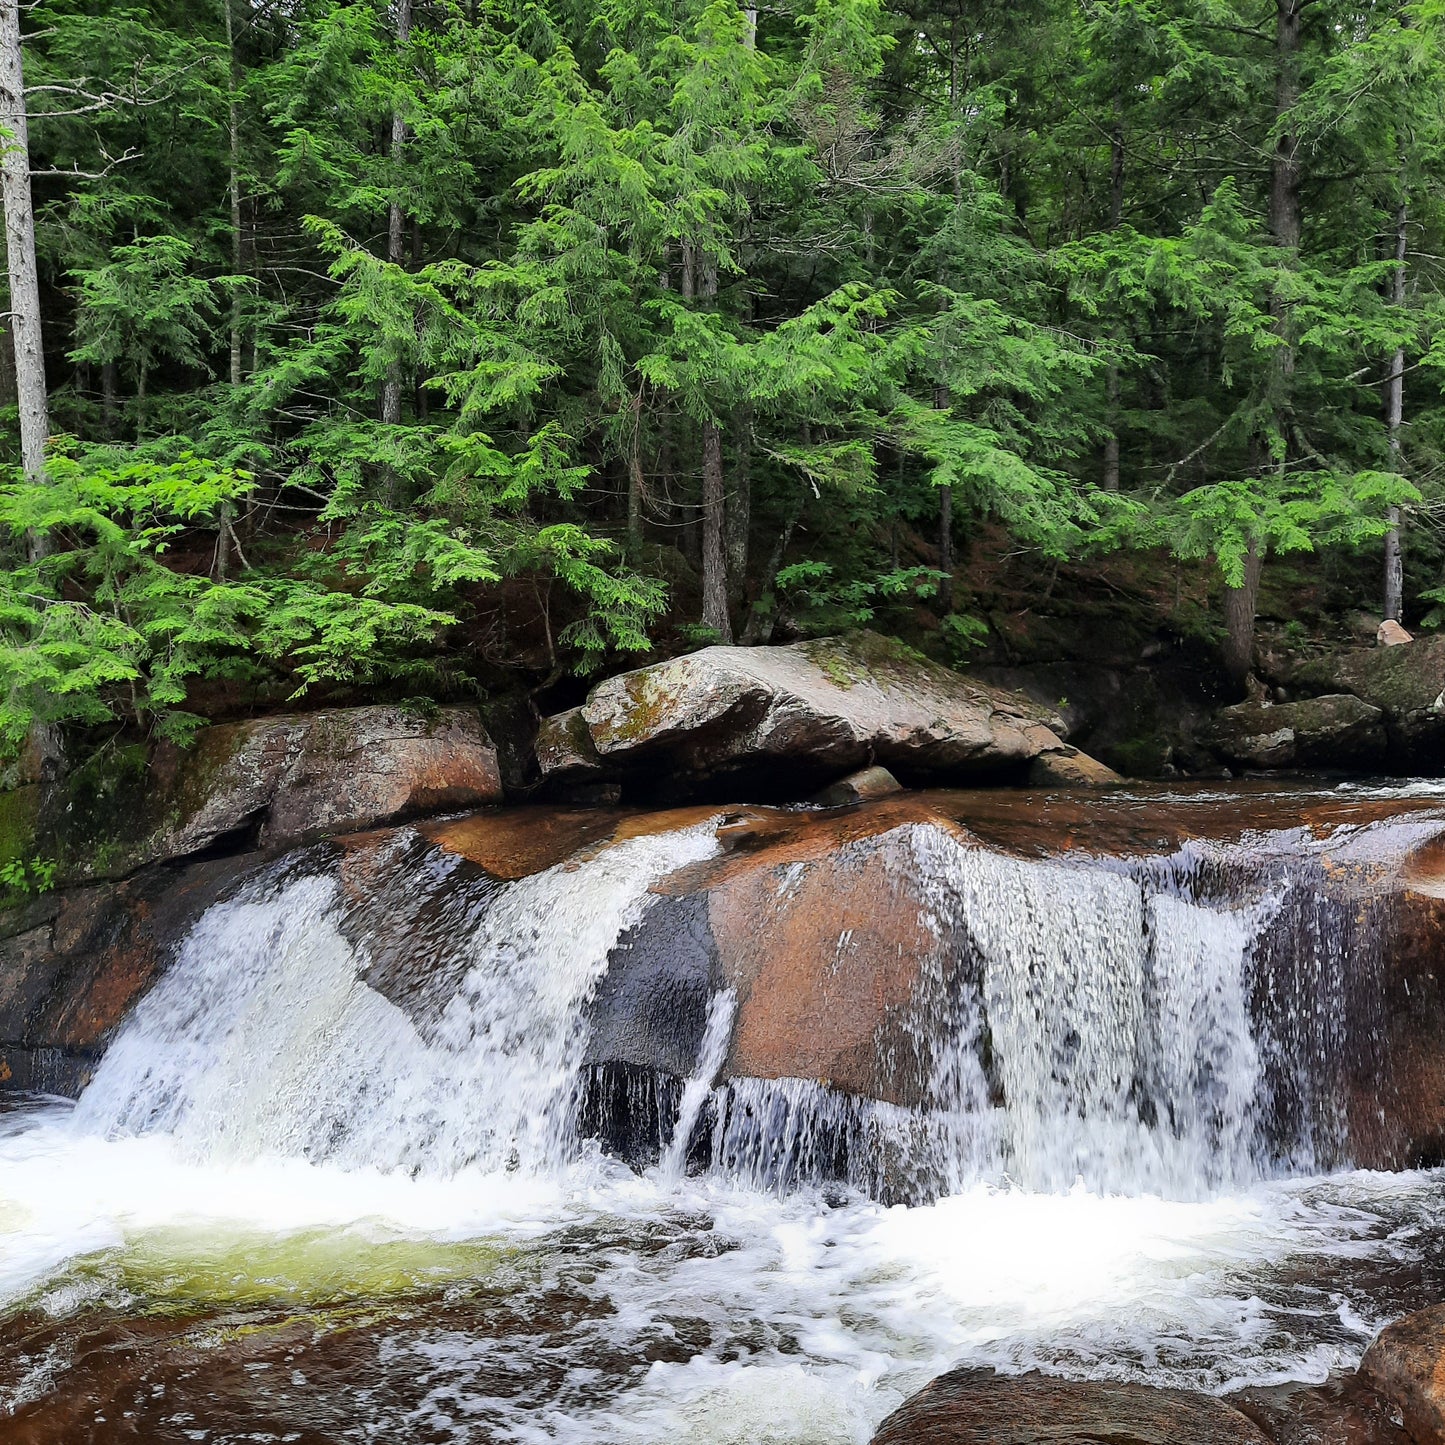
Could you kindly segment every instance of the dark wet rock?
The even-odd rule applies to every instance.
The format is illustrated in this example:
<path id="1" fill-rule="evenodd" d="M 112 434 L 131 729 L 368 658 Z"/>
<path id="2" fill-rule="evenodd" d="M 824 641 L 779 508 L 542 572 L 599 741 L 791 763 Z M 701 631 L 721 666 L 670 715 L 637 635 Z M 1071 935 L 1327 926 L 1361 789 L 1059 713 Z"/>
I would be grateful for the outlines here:
<path id="1" fill-rule="evenodd" d="M 706 896 L 656 898 L 642 922 L 624 933 L 609 955 L 608 967 L 590 1004 L 587 1064 L 638 1064 L 681 1079 L 690 1074 L 698 1058 L 710 999 L 720 985 L 717 943 L 709 926 Z"/>
<path id="2" fill-rule="evenodd" d="M 1111 1382 L 1071 1382 L 1034 1373 L 1006 1377 L 986 1370 L 958 1369 L 938 1378 L 892 1413 L 872 1436 L 872 1445 L 1268 1445 L 1268 1439 L 1249 1418 L 1218 1398 L 1190 1392 Z"/>
<path id="3" fill-rule="evenodd" d="M 732 787 L 800 798 L 826 780 L 878 762 L 906 782 L 970 778 L 1021 781 L 1034 757 L 1063 749 L 1058 715 L 1020 696 L 975 682 L 870 633 L 770 648 L 714 647 L 605 680 L 594 688 L 581 708 L 545 721 L 537 744 L 544 777 L 562 783 L 604 778 L 619 779 L 637 796 L 717 796 Z"/>
<path id="4" fill-rule="evenodd" d="M 1250 701 L 1220 710 L 1204 735 L 1214 749 L 1230 763 L 1254 770 L 1298 767 L 1367 768 L 1382 766 L 1389 747 L 1383 711 L 1350 694 L 1335 694 L 1284 704 Z"/>
<path id="5" fill-rule="evenodd" d="M 1383 1330 L 1367 1351 L 1361 1365 L 1361 1376 L 1398 1411 L 1406 1429 L 1416 1445 L 1445 1445 L 1445 1305 L 1439 1305 L 1405 1317 Z"/>
<path id="6" fill-rule="evenodd" d="M 1410 1438 L 1399 1424 L 1394 1410 L 1357 1375 L 1337 1378 L 1321 1386 L 1296 1383 L 1249 1389 L 1228 1397 L 1229 1402 L 1260 1426 L 1274 1445 L 1410 1445 Z"/>

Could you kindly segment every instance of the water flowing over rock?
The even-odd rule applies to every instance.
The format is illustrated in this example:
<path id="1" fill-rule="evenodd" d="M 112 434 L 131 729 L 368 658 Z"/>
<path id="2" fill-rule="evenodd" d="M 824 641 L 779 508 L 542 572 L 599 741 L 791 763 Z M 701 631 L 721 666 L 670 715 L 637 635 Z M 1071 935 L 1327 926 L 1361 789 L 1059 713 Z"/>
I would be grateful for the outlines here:
<path id="1" fill-rule="evenodd" d="M 606 680 L 594 687 L 583 706 L 545 720 L 536 745 L 544 776 L 556 785 L 614 779 L 640 796 L 722 795 L 730 788 L 759 789 L 799 798 L 824 782 L 876 762 L 908 782 L 988 778 L 1021 780 L 1034 760 L 1046 755 L 1075 756 L 1057 734 L 1063 725 L 1056 715 L 1021 696 L 977 683 L 870 633 L 769 648 L 713 647 Z M 1056 774 L 1051 781 L 1099 781 L 1113 777 L 1100 764 Z"/>
<path id="2" fill-rule="evenodd" d="M 554 1170 L 593 1137 L 633 1162 L 710 1167 L 767 1189 L 832 1178 L 889 1198 L 929 1197 L 1002 1177 L 1030 1187 L 1198 1197 L 1274 1174 L 1413 1158 L 1439 1134 L 1445 1114 L 1409 1044 L 1432 1051 L 1433 1005 L 1411 1016 L 1403 1039 L 1386 1009 L 1395 987 L 1428 1001 L 1429 944 L 1412 953 L 1394 946 L 1437 872 L 1429 846 L 1445 826 L 1432 807 L 1264 800 L 1249 836 L 1197 837 L 1209 808 L 1110 799 L 1107 808 L 1037 795 L 896 795 L 833 814 L 757 809 L 579 815 L 498 813 L 318 845 L 272 865 L 203 915 L 105 1056 L 79 1112 L 102 1132 L 166 1131 L 207 1156 L 269 1151 L 434 1174 L 469 1166 Z"/>
<path id="3" fill-rule="evenodd" d="M 1206 1395 L 1111 1382 L 1071 1382 L 1035 1374 L 1007 1377 L 980 1370 L 959 1370 L 940 1377 L 885 1419 L 870 1445 L 1104 1445 L 1268 1445 L 1267 1438 L 1246 1416 L 1218 1399 Z"/>

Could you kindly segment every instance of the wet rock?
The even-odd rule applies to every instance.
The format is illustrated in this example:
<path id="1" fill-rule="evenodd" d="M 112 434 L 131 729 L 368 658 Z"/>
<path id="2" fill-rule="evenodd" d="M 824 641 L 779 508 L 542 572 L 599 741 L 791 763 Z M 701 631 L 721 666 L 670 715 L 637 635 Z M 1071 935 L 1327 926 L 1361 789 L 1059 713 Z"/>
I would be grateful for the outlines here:
<path id="1" fill-rule="evenodd" d="M 1367 1386 L 1357 1374 L 1334 1379 L 1321 1386 L 1298 1383 L 1248 1389 L 1228 1397 L 1228 1401 L 1261 1427 L 1275 1445 L 1410 1445 L 1410 1438 L 1397 1421 L 1389 1404 Z"/>
<path id="2" fill-rule="evenodd" d="M 1294 691 L 1318 695 L 1347 693 L 1380 710 L 1391 750 L 1386 761 L 1393 772 L 1439 773 L 1445 756 L 1445 636 L 1416 640 L 1408 646 L 1388 646 L 1357 650 L 1310 662 L 1293 671 L 1285 680 Z"/>
<path id="3" fill-rule="evenodd" d="M 1405 1317 L 1383 1330 L 1365 1354 L 1360 1372 L 1374 1389 L 1400 1412 L 1404 1426 L 1417 1445 L 1441 1445 L 1445 1440 L 1445 1305 L 1440 1305 Z"/>
<path id="4" fill-rule="evenodd" d="M 1249 1418 L 1217 1398 L 1191 1392 L 1109 1382 L 1071 1382 L 1034 1373 L 1005 1377 L 986 1370 L 959 1369 L 939 1377 L 886 1418 L 873 1437 L 870 1445 L 1104 1445 L 1268 1445 L 1267 1438 Z"/>
<path id="5" fill-rule="evenodd" d="M 1381 765 L 1389 747 L 1382 710 L 1352 695 L 1340 694 L 1281 704 L 1248 701 L 1220 710 L 1205 736 L 1212 747 L 1229 762 L 1245 768 L 1268 769 L 1299 767 L 1351 768 Z"/>
<path id="6" fill-rule="evenodd" d="M 1380 646 L 1396 646 L 1411 643 L 1415 638 L 1395 620 L 1388 619 L 1381 623 L 1377 631 L 1376 640 Z"/>
<path id="7" fill-rule="evenodd" d="M 870 633 L 772 648 L 713 647 L 606 680 L 595 687 L 581 709 L 546 721 L 538 741 L 544 777 L 565 781 L 601 776 L 620 778 L 638 796 L 718 795 L 739 786 L 787 797 L 803 797 L 822 781 L 876 762 L 906 781 L 970 778 L 1021 781 L 1034 757 L 1062 749 L 1057 714 L 1015 694 L 977 683 Z"/>
<path id="8" fill-rule="evenodd" d="M 875 765 L 842 778 L 819 792 L 813 800 L 827 806 L 844 806 L 882 797 L 902 791 L 902 786 L 887 768 Z"/>

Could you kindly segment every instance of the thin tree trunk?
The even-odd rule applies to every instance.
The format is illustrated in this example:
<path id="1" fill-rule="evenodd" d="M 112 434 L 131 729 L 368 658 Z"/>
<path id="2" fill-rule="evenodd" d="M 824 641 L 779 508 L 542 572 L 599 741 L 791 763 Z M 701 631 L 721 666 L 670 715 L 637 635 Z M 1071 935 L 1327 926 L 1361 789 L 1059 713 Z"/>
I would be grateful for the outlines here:
<path id="1" fill-rule="evenodd" d="M 954 562 L 953 539 L 953 493 L 951 485 L 940 487 L 939 500 L 939 570 L 942 575 L 939 584 L 939 601 L 945 613 L 951 611 L 953 603 L 953 578 Z M 935 388 L 934 405 L 937 410 L 948 410 L 951 404 L 948 388 L 941 386 Z"/>
<path id="2" fill-rule="evenodd" d="M 1262 567 L 1262 556 L 1256 545 L 1250 544 L 1245 560 L 1243 586 L 1235 588 L 1226 588 L 1224 603 L 1226 630 L 1224 657 L 1226 674 L 1233 685 L 1242 692 L 1245 688 L 1254 664 L 1254 631 L 1259 584 Z"/>
<path id="3" fill-rule="evenodd" d="M 629 462 L 627 502 L 627 538 L 629 555 L 635 558 L 644 540 L 643 527 L 646 487 L 641 448 L 642 393 L 640 388 L 631 403 L 631 435 L 628 458 Z"/>
<path id="4" fill-rule="evenodd" d="M 1109 431 L 1105 441 L 1102 484 L 1105 490 L 1118 491 L 1120 484 L 1120 450 L 1118 413 L 1120 389 L 1117 363 L 1110 362 L 1106 370 L 1106 418 Z M 1116 116 L 1111 135 L 1110 232 L 1116 231 L 1121 223 L 1124 197 L 1124 134 L 1119 102 L 1116 96 Z"/>
<path id="5" fill-rule="evenodd" d="M 721 430 L 711 417 L 702 422 L 702 580 L 703 594 L 702 623 L 716 633 L 720 642 L 731 646 L 733 638 L 729 609 L 729 594 L 726 543 L 726 504 Z M 718 265 L 716 257 L 705 253 L 701 256 L 699 299 L 709 307 L 715 302 L 718 288 Z"/>
<path id="6" fill-rule="evenodd" d="M 743 645 L 752 645 L 770 640 L 775 620 L 773 605 L 775 598 L 775 581 L 802 513 L 806 489 L 800 484 L 795 489 L 794 498 L 762 571 L 758 596 L 750 611 L 741 639 Z"/>
<path id="7" fill-rule="evenodd" d="M 107 440 L 114 440 L 117 434 L 118 418 L 118 374 L 117 363 L 112 359 L 101 363 L 101 412 L 103 437 Z"/>
<path id="8" fill-rule="evenodd" d="M 10 328 L 13 340 L 20 426 L 22 467 L 29 482 L 43 483 L 49 423 L 31 184 L 19 6 L 16 0 L 0 0 L 0 125 L 8 132 L 0 158 L 0 197 L 5 217 L 11 313 Z M 32 557 L 46 552 L 45 538 L 32 534 L 27 543 Z"/>
<path id="9" fill-rule="evenodd" d="M 233 0 L 224 0 L 226 38 L 230 67 L 230 85 L 228 101 L 229 185 L 232 271 L 234 276 L 241 275 L 243 262 L 242 219 L 242 198 L 240 176 L 240 136 L 237 97 L 239 69 L 235 48 Z M 233 386 L 239 387 L 243 378 L 243 353 L 244 343 L 240 293 L 235 291 L 232 299 L 230 325 L 230 381 Z"/>
<path id="10" fill-rule="evenodd" d="M 682 549 L 689 562 L 700 570 L 702 565 L 702 551 L 700 517 L 690 476 L 685 480 L 681 475 L 678 479 L 678 488 L 682 498 Z M 696 285 L 696 250 L 690 242 L 683 241 L 681 249 L 680 296 L 689 303 L 695 299 Z"/>
<path id="11" fill-rule="evenodd" d="M 733 602 L 740 602 L 745 592 L 749 554 L 749 536 L 751 517 L 751 472 L 752 420 L 747 408 L 738 414 L 735 430 L 735 463 L 731 493 L 728 499 L 726 513 L 727 562 Z"/>
<path id="12" fill-rule="evenodd" d="M 394 360 L 389 363 L 382 389 L 380 419 L 385 424 L 400 424 L 402 379 L 400 360 Z M 394 194 L 389 206 L 387 260 L 399 268 L 404 262 L 405 217 L 399 196 L 394 192 L 399 178 L 393 173 Z M 406 134 L 406 123 L 400 108 L 393 110 L 391 125 L 391 155 L 394 171 L 398 173 Z M 403 50 L 409 41 L 412 16 L 412 0 L 397 0 L 397 50 Z"/>
<path id="13" fill-rule="evenodd" d="M 1391 506 L 1387 515 L 1389 527 L 1384 540 L 1384 617 L 1399 621 L 1403 608 L 1403 564 L 1400 508 Z M 1387 386 L 1386 413 L 1390 471 L 1400 474 L 1402 467 L 1403 385 L 1405 353 L 1403 345 L 1394 352 Z M 1403 308 L 1405 302 L 1408 205 L 1402 166 L 1401 189 L 1396 215 L 1395 264 L 1391 287 L 1391 301 L 1398 308 Z"/>

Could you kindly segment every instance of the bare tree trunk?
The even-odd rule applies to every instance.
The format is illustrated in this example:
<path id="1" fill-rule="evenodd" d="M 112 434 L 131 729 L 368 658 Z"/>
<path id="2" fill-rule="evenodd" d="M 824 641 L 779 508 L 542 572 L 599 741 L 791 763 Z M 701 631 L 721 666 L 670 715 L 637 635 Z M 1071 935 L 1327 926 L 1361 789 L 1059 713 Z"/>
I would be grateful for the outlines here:
<path id="1" fill-rule="evenodd" d="M 746 407 L 738 415 L 734 432 L 736 456 L 731 493 L 727 502 L 726 517 L 727 562 L 732 598 L 739 603 L 745 593 L 749 555 L 749 535 L 751 519 L 751 473 L 752 419 Z"/>
<path id="2" fill-rule="evenodd" d="M 939 570 L 942 575 L 939 585 L 939 601 L 945 613 L 951 611 L 953 603 L 953 575 L 954 565 L 952 512 L 953 508 L 953 492 L 951 486 L 944 486 L 940 488 L 939 503 Z M 947 410 L 951 405 L 948 387 L 935 387 L 934 405 L 937 410 Z"/>
<path id="3" fill-rule="evenodd" d="M 240 176 L 240 138 L 237 93 L 239 70 L 235 48 L 233 0 L 224 0 L 226 38 L 231 75 L 228 102 L 229 188 L 231 226 L 232 275 L 240 276 L 243 264 L 242 219 L 242 200 Z M 240 293 L 233 293 L 230 324 L 230 382 L 238 388 L 243 376 L 243 336 Z"/>
<path id="4" fill-rule="evenodd" d="M 714 631 L 722 643 L 732 645 L 733 637 L 729 608 L 729 595 L 726 547 L 726 504 L 721 431 L 716 422 L 709 418 L 702 422 L 702 548 L 703 624 Z M 718 264 L 715 256 L 702 253 L 699 280 L 699 298 L 706 306 L 715 302 L 718 288 Z"/>
<path id="5" fill-rule="evenodd" d="M 1105 441 L 1102 484 L 1105 490 L 1118 491 L 1120 484 L 1120 444 L 1118 432 L 1119 376 L 1117 364 L 1110 361 L 1106 371 L 1106 419 L 1109 430 Z M 1119 115 L 1119 102 L 1116 96 L 1116 117 L 1111 133 L 1110 231 L 1116 231 L 1121 223 L 1124 197 L 1124 135 L 1122 119 Z"/>
<path id="6" fill-rule="evenodd" d="M 762 571 L 758 596 L 750 611 L 741 639 L 743 645 L 752 645 L 770 640 L 775 620 L 773 610 L 776 576 L 781 568 L 794 532 L 800 519 L 805 501 L 805 489 L 800 483 L 795 490 L 792 503 Z"/>
<path id="7" fill-rule="evenodd" d="M 117 434 L 118 420 L 118 378 L 117 363 L 113 360 L 106 360 L 101 367 L 101 404 L 102 434 L 106 440 L 114 440 Z"/>
<path id="8" fill-rule="evenodd" d="M 1399 620 L 1403 607 L 1403 564 L 1400 508 L 1391 506 L 1387 515 L 1389 527 L 1384 540 L 1384 614 L 1386 619 Z M 1387 386 L 1386 413 L 1390 470 L 1399 474 L 1402 469 L 1403 385 L 1405 353 L 1403 345 L 1394 352 Z M 1395 265 L 1391 287 L 1391 301 L 1397 307 L 1403 307 L 1405 302 L 1408 206 L 1402 167 L 1401 192 L 1396 214 Z"/>
<path id="9" fill-rule="evenodd" d="M 1245 559 L 1243 586 L 1236 588 L 1226 588 L 1224 602 L 1226 629 L 1224 656 L 1226 674 L 1235 687 L 1243 691 L 1254 665 L 1254 630 L 1262 557 L 1257 547 L 1251 543 Z"/>
<path id="10" fill-rule="evenodd" d="M 385 424 L 400 424 L 402 382 L 400 361 L 394 359 L 389 365 L 382 389 L 380 419 Z M 404 261 L 405 219 L 400 199 L 394 194 L 388 210 L 388 237 L 387 260 L 398 268 Z M 405 117 L 399 108 L 393 111 L 391 126 L 391 156 L 394 168 L 399 168 L 406 132 Z M 412 17 L 412 0 L 397 0 L 397 50 L 404 49 L 409 40 Z"/>
<path id="11" fill-rule="evenodd" d="M 627 504 L 627 538 L 629 555 L 636 557 L 644 539 L 643 528 L 646 487 L 641 448 L 642 418 L 642 393 L 640 387 L 631 404 L 631 435 L 628 458 L 629 462 Z"/>
<path id="12" fill-rule="evenodd" d="M 11 315 L 10 326 L 14 347 L 16 383 L 19 405 L 22 466 L 31 483 L 43 483 L 49 422 L 28 143 L 28 118 L 26 108 L 20 26 L 20 7 L 16 0 L 0 0 L 0 124 L 9 134 L 0 139 L 0 194 L 5 216 Z M 45 539 L 32 534 L 27 544 L 32 557 L 45 554 Z"/>

